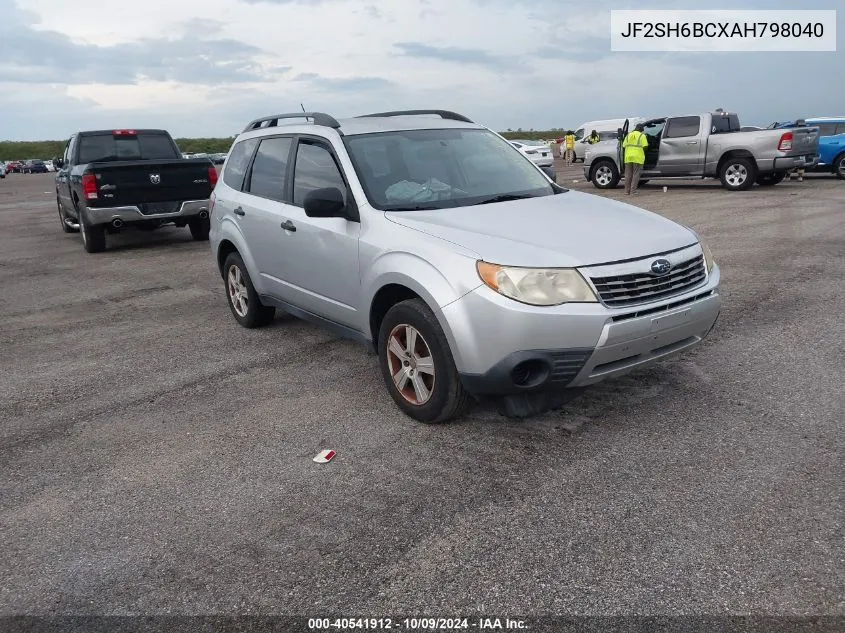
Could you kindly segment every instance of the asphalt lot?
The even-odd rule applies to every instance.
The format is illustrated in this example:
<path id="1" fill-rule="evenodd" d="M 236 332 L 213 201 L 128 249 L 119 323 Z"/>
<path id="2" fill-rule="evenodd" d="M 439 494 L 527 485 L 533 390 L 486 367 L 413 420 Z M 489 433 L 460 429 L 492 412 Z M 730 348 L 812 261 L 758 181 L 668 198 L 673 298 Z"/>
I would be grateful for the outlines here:
<path id="1" fill-rule="evenodd" d="M 845 355 L 845 182 L 824 176 L 736 194 L 710 184 L 649 183 L 632 202 L 689 225 L 708 240 L 722 270 L 725 307 L 712 337 L 691 353 L 592 389 L 564 409 L 523 422 L 500 417 L 492 407 L 479 407 L 465 420 L 432 428 L 401 416 L 384 388 L 374 356 L 309 324 L 282 315 L 266 330 L 246 331 L 231 318 L 208 244 L 192 242 L 187 228 L 112 238 L 107 253 L 87 255 L 78 236 L 61 233 L 50 175 L 11 175 L 0 182 L 0 357 L 0 614 L 388 614 L 739 614 L 845 614 L 842 483 Z M 579 165 L 562 174 L 561 183 L 593 193 Z M 332 463 L 318 466 L 310 459 L 324 447 L 338 451 Z M 624 199 L 622 189 L 604 195 Z"/>

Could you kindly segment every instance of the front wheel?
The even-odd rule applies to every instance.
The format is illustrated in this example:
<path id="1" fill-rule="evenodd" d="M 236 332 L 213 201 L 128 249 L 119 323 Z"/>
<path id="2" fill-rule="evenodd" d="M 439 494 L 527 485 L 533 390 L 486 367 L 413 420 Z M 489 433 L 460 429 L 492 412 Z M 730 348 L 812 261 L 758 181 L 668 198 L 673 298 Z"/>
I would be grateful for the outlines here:
<path id="1" fill-rule="evenodd" d="M 238 253 L 231 253 L 226 259 L 223 267 L 227 299 L 231 312 L 240 325 L 246 328 L 255 328 L 267 325 L 272 321 L 275 315 L 275 308 L 271 306 L 266 306 L 261 303 L 252 283 L 242 259 Z"/>
<path id="2" fill-rule="evenodd" d="M 614 188 L 618 185 L 620 178 L 620 174 L 617 166 L 613 161 L 605 159 L 600 161 L 593 166 L 591 172 L 591 181 L 597 189 L 610 189 Z"/>
<path id="3" fill-rule="evenodd" d="M 396 304 L 386 314 L 380 328 L 378 344 L 379 362 L 385 384 L 393 400 L 402 411 L 417 421 L 430 424 L 444 422 L 462 414 L 471 405 L 471 397 L 465 390 L 458 374 L 446 337 L 435 316 L 426 304 L 420 299 L 411 299 Z"/>
<path id="4" fill-rule="evenodd" d="M 756 179 L 757 171 L 756 166 L 751 159 L 742 157 L 726 159 L 720 170 L 720 179 L 724 188 L 733 191 L 744 191 L 750 189 L 753 185 Z"/>
<path id="5" fill-rule="evenodd" d="M 757 176 L 756 181 L 758 185 L 763 186 L 773 186 L 783 181 L 786 175 L 786 172 L 772 172 L 774 173 L 761 174 Z"/>
<path id="6" fill-rule="evenodd" d="M 834 159 L 834 167 L 833 171 L 836 176 L 841 179 L 845 179 L 845 152 Z"/>

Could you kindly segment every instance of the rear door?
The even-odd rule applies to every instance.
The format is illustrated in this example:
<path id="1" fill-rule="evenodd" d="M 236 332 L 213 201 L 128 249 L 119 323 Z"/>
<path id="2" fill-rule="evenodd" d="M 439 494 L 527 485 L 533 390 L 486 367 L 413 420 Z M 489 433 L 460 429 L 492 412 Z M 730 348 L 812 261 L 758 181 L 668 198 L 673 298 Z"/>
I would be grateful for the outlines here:
<path id="1" fill-rule="evenodd" d="M 660 145 L 658 166 L 661 172 L 667 175 L 697 175 L 703 173 L 704 157 L 702 138 L 702 116 L 686 116 L 669 118 L 663 131 Z"/>

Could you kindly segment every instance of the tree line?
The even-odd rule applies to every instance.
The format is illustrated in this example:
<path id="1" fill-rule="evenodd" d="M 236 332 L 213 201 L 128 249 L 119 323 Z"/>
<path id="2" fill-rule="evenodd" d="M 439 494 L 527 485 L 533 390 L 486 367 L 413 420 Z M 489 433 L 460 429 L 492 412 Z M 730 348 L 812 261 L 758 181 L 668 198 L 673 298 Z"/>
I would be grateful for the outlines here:
<path id="1" fill-rule="evenodd" d="M 36 159 L 48 160 L 63 154 L 66 140 L 56 140 L 52 141 L 0 141 L 0 161 Z M 183 153 L 228 153 L 234 138 L 185 138 L 175 139 L 178 146 Z M 538 140 L 544 139 L 551 140 L 563 135 L 563 129 L 541 131 L 516 129 L 500 133 L 506 138 L 511 139 Z"/>

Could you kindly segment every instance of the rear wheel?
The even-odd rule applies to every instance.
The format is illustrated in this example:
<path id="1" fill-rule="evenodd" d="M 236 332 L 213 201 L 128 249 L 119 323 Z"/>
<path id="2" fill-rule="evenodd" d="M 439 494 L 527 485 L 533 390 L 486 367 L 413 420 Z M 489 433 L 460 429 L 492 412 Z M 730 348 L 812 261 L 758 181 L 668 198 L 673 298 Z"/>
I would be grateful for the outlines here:
<path id="1" fill-rule="evenodd" d="M 615 163 L 610 160 L 604 159 L 595 164 L 592 168 L 591 173 L 591 180 L 595 187 L 602 189 L 610 189 L 614 188 L 618 185 L 620 178 L 620 173 Z"/>
<path id="2" fill-rule="evenodd" d="M 238 253 L 231 253 L 226 259 L 224 265 L 224 279 L 226 286 L 226 294 L 228 303 L 233 315 L 240 325 L 246 328 L 255 328 L 264 326 L 272 322 L 275 315 L 275 308 L 271 306 L 266 306 L 261 303 L 257 293 L 254 288 L 242 259 Z"/>
<path id="3" fill-rule="evenodd" d="M 204 218 L 196 217 L 189 221 L 188 225 L 192 236 L 195 241 L 206 241 L 209 239 L 210 225 L 210 218 Z"/>
<path id="4" fill-rule="evenodd" d="M 761 186 L 772 186 L 777 184 L 781 182 L 786 176 L 786 172 L 772 172 L 774 173 L 759 174 L 756 179 L 757 184 Z"/>
<path id="5" fill-rule="evenodd" d="M 742 157 L 725 159 L 720 171 L 720 179 L 724 188 L 733 191 L 742 191 L 750 189 L 753 185 L 756 179 L 757 170 L 753 161 L 748 158 Z"/>
<path id="6" fill-rule="evenodd" d="M 411 299 L 396 304 L 386 314 L 380 328 L 378 344 L 379 362 L 385 384 L 393 400 L 402 411 L 417 421 L 430 424 L 444 422 L 462 414 L 472 402 L 471 397 L 465 390 L 459 376 L 445 335 L 434 314 L 421 299 Z"/>
<path id="7" fill-rule="evenodd" d="M 842 153 L 834 159 L 834 167 L 833 171 L 836 176 L 841 179 L 845 179 L 845 153 Z"/>
<path id="8" fill-rule="evenodd" d="M 105 227 L 102 225 L 92 225 L 87 223 L 83 213 L 78 213 L 80 229 L 82 236 L 84 249 L 89 253 L 98 253 L 104 251 L 106 247 L 106 240 Z"/>

